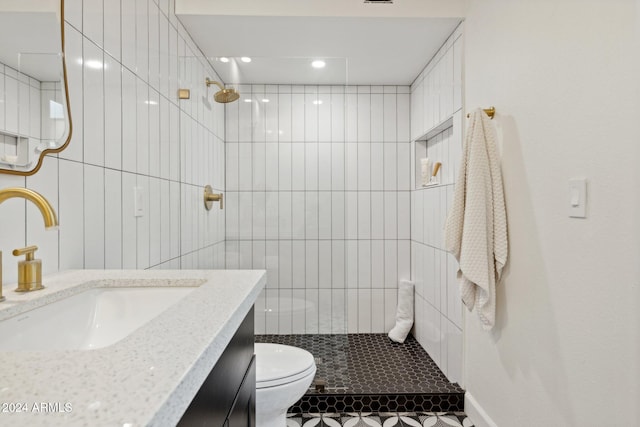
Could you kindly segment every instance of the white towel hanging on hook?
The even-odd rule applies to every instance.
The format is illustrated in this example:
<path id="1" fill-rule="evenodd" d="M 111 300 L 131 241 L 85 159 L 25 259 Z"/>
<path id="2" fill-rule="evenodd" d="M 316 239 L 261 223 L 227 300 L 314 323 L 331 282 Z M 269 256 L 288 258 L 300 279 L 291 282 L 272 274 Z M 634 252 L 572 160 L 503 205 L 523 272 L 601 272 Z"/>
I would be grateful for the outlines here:
<path id="1" fill-rule="evenodd" d="M 485 330 L 489 330 L 494 326 L 496 305 L 495 285 L 499 282 L 502 270 L 507 260 L 508 244 L 506 213 L 499 158 L 497 153 L 494 130 L 489 117 L 482 109 L 478 108 L 471 113 L 458 177 L 455 188 L 453 205 L 448 215 L 445 228 L 445 247 L 455 256 L 459 264 L 458 277 L 462 300 L 469 310 L 475 309 Z"/>

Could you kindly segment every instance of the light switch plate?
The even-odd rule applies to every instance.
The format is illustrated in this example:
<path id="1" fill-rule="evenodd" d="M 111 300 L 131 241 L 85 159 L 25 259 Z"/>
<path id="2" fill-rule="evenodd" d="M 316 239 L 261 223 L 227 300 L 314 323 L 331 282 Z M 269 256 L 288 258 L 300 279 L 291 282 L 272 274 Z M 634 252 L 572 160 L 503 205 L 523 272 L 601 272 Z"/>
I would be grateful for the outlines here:
<path id="1" fill-rule="evenodd" d="M 586 218 L 587 187 L 586 178 L 573 178 L 569 180 L 569 217 L 578 218 Z"/>

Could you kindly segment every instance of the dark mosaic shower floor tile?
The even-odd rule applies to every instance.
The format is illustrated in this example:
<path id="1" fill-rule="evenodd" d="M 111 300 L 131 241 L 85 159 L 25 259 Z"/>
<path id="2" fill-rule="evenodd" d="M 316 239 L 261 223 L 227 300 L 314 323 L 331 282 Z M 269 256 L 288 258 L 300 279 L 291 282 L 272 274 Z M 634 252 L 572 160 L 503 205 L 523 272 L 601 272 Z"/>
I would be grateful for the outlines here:
<path id="1" fill-rule="evenodd" d="M 305 396 L 291 408 L 290 412 L 306 413 L 313 412 L 334 412 L 338 413 L 368 411 L 437 411 L 459 411 L 463 409 L 464 392 L 456 383 L 450 383 L 434 362 L 414 338 L 409 336 L 404 344 L 393 343 L 385 334 L 349 334 L 341 335 L 256 335 L 256 342 L 272 342 L 304 348 L 313 354 L 317 365 L 316 379 Z M 323 390 L 314 386 L 320 381 L 326 384 Z"/>
<path id="2" fill-rule="evenodd" d="M 296 414 L 288 414 L 287 423 L 287 427 L 474 427 L 473 423 L 461 412 L 436 413 L 432 412 L 393 412 L 391 413 L 332 413 L 316 414 L 312 413 Z"/>

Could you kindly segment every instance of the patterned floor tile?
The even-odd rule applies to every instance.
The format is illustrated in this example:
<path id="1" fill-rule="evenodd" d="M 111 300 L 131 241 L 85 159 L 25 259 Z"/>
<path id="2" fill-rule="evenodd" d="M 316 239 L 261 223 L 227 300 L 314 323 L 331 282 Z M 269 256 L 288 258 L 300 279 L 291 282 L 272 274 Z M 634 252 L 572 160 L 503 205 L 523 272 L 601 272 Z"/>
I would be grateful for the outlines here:
<path id="1" fill-rule="evenodd" d="M 361 413 L 346 413 L 342 414 L 332 413 L 318 413 L 288 414 L 287 423 L 287 427 L 474 427 L 473 423 L 468 419 L 464 413 L 460 412 L 435 413 L 431 412 L 393 412 L 379 413 L 363 412 Z"/>

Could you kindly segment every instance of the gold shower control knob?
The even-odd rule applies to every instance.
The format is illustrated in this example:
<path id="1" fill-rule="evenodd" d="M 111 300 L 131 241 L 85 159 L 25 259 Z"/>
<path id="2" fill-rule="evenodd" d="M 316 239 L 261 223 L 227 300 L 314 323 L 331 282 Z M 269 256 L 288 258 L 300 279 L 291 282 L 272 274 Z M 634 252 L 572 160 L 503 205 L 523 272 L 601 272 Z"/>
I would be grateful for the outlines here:
<path id="1" fill-rule="evenodd" d="M 206 185 L 204 189 L 204 203 L 206 210 L 211 210 L 213 202 L 218 201 L 220 205 L 220 209 L 223 209 L 223 193 L 213 193 L 213 189 L 210 185 Z"/>

